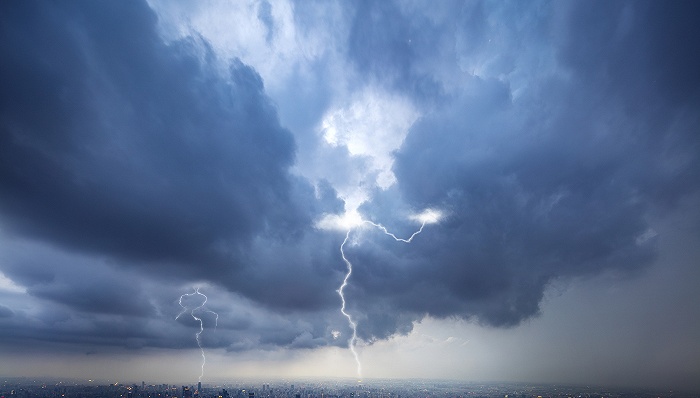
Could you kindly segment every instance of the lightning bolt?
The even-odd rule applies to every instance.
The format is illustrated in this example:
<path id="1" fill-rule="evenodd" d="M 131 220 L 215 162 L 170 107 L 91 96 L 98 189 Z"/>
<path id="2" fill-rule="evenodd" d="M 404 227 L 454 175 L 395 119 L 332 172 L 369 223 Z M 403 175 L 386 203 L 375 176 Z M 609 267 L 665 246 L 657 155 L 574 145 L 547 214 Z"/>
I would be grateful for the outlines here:
<path id="1" fill-rule="evenodd" d="M 357 373 L 359 378 L 361 379 L 361 363 L 358 355 L 355 349 L 355 345 L 357 340 L 357 325 L 353 320 L 350 314 L 345 311 L 346 303 L 343 291 L 347 284 L 347 282 L 352 273 L 352 264 L 346 257 L 344 251 L 344 247 L 349 238 L 351 230 L 348 230 L 344 240 L 340 247 L 340 250 L 342 258 L 346 264 L 347 268 L 347 273 L 340 287 L 337 291 L 341 299 L 342 304 L 341 307 L 341 312 L 347 319 L 353 331 L 352 336 L 348 344 L 348 346 L 352 353 L 357 364 Z"/>
<path id="2" fill-rule="evenodd" d="M 423 220 L 421 225 L 419 229 L 415 232 L 407 239 L 398 238 L 397 236 L 387 230 L 383 225 L 371 222 L 372 221 L 363 221 L 363 223 L 372 225 L 381 230 L 387 235 L 391 236 L 395 240 L 399 242 L 410 243 L 416 235 L 420 234 L 423 230 L 427 222 L 427 221 Z"/>
<path id="3" fill-rule="evenodd" d="M 348 280 L 352 273 L 352 263 L 347 259 L 344 249 L 348 241 L 353 228 L 347 230 L 345 238 L 340 247 L 341 256 L 347 267 L 347 272 L 340 287 L 337 291 L 341 299 L 342 304 L 340 311 L 347 319 L 353 331 L 351 339 L 349 340 L 348 347 L 352 353 L 356 362 L 358 378 L 362 380 L 362 369 L 360 360 L 357 352 L 355 348 L 357 340 L 357 324 L 346 310 L 346 302 L 343 291 L 348 284 Z M 358 226 L 369 225 L 376 227 L 398 242 L 411 243 L 414 238 L 423 231 L 426 224 L 438 222 L 441 217 L 441 213 L 437 211 L 429 209 L 419 215 L 411 217 L 416 220 L 421 221 L 421 225 L 419 229 L 412 234 L 408 239 L 400 238 L 389 231 L 383 225 L 366 220 L 361 220 Z"/>
<path id="4" fill-rule="evenodd" d="M 202 346 L 200 337 L 204 330 L 202 318 L 195 315 L 195 311 L 204 311 L 215 315 L 215 331 L 218 324 L 218 313 L 207 309 L 203 309 L 208 300 L 207 296 L 199 291 L 199 287 L 196 287 L 194 292 L 181 295 L 179 299 L 179 305 L 184 309 L 175 317 L 176 321 L 179 317 L 188 312 L 188 308 L 181 302 L 185 296 L 190 296 L 199 295 L 204 297 L 202 304 L 194 308 L 189 311 L 190 316 L 198 322 L 200 326 L 200 330 L 194 335 L 202 356 L 201 372 L 198 380 L 200 383 L 204 373 L 204 368 L 206 361 L 205 353 Z"/>

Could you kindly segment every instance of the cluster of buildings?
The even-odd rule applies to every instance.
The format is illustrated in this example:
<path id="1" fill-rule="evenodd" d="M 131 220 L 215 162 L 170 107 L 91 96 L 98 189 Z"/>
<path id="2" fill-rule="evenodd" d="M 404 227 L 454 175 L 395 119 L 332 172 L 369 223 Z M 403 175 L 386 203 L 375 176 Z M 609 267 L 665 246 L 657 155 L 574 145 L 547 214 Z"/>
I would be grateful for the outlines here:
<path id="1" fill-rule="evenodd" d="M 633 397 L 642 398 L 660 397 L 669 398 L 700 398 L 698 394 L 676 392 L 672 391 L 615 390 L 581 386 L 506 384 L 483 384 L 442 381 L 416 380 L 373 380 L 368 383 L 344 380 L 305 381 L 301 383 L 282 382 L 275 384 L 255 382 L 232 382 L 202 385 L 201 381 L 194 385 L 147 384 L 143 382 L 139 384 L 108 384 L 65 382 L 42 383 L 26 379 L 0 380 L 0 398 L 498 398 L 564 398 L 629 398 Z"/>

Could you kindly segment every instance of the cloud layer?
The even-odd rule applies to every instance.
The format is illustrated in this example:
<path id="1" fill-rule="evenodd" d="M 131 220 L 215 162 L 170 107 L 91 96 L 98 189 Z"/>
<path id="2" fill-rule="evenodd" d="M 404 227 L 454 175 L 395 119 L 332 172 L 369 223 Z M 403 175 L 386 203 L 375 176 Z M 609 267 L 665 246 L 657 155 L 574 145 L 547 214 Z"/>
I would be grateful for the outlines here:
<path id="1" fill-rule="evenodd" d="M 191 348 L 196 322 L 179 314 L 178 297 L 196 285 L 210 297 L 207 307 L 220 314 L 217 333 L 203 335 L 207 346 L 233 350 L 345 346 L 350 332 L 336 292 L 346 271 L 338 250 L 345 233 L 319 228 L 319 220 L 352 210 L 406 238 L 421 226 L 409 216 L 430 208 L 445 214 L 407 245 L 372 227 L 354 229 L 345 251 L 355 268 L 345 293 L 361 339 L 372 341 L 407 332 L 424 317 L 469 319 L 495 326 L 513 326 L 537 314 L 545 290 L 553 281 L 608 272 L 635 273 L 651 262 L 657 249 L 649 214 L 662 213 L 698 189 L 699 43 L 690 3 L 598 2 L 501 4 L 445 2 L 434 5 L 382 1 L 324 5 L 319 12 L 334 18 L 334 27 L 317 22 L 309 4 L 257 3 L 232 14 L 259 36 L 239 42 L 197 31 L 198 6 L 180 13 L 193 16 L 190 27 L 167 38 L 168 16 L 163 5 L 154 4 L 159 16 L 145 3 L 80 2 L 63 4 L 3 3 L 0 59 L 0 231 L 3 237 L 0 270 L 0 340 L 24 344 L 38 341 L 96 346 Z"/>

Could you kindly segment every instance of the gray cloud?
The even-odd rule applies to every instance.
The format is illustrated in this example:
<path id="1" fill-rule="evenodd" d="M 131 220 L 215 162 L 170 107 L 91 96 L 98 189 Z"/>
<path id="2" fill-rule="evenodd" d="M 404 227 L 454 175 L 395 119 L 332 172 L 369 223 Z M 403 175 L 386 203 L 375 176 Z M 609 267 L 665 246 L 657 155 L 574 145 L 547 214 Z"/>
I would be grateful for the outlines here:
<path id="1" fill-rule="evenodd" d="M 167 46 L 158 42 L 152 12 L 143 6 L 85 3 L 68 6 L 52 6 L 34 14 L 28 4 L 8 6 L 4 41 L 16 45 L 5 49 L 3 76 L 13 76 L 3 80 L 2 204 L 4 225 L 19 233 L 36 236 L 76 249 L 110 253 L 127 259 L 181 265 L 186 273 L 190 263 L 201 262 L 220 271 L 236 263 L 217 246 L 242 244 L 254 234 L 273 229 L 297 230 L 310 222 L 309 215 L 294 202 L 292 182 L 287 172 L 294 159 L 293 137 L 277 123 L 275 110 L 263 93 L 262 81 L 252 69 L 238 62 L 231 69 L 228 82 L 222 79 L 193 53 L 194 42 L 182 42 Z M 123 27 L 116 15 L 133 22 Z"/>
<path id="2" fill-rule="evenodd" d="M 33 12 L 30 4 L 8 6 L 3 41 L 15 45 L 6 47 L 3 56 L 3 78 L 2 101 L 2 210 L 4 227 L 16 234 L 38 238 L 75 250 L 103 253 L 143 268 L 179 273 L 191 277 L 231 277 L 237 268 L 243 267 L 238 254 L 257 234 L 271 239 L 294 239 L 310 226 L 314 214 L 337 199 L 325 189 L 323 201 L 316 200 L 311 185 L 287 173 L 293 162 L 295 147 L 291 134 L 279 125 L 274 107 L 265 96 L 261 79 L 251 68 L 237 61 L 225 79 L 205 59 L 213 57 L 205 44 L 193 39 L 166 46 L 157 38 L 153 13 L 143 5 L 79 4 L 43 7 L 42 12 Z M 122 19 L 132 21 L 127 27 L 121 24 Z"/>
<path id="3" fill-rule="evenodd" d="M 499 40 L 506 42 L 541 36 L 540 26 L 551 26 L 550 37 L 563 37 L 553 49 L 562 65 L 527 83 L 527 88 L 514 94 L 513 81 L 490 75 L 467 77 L 469 89 L 456 95 L 415 124 L 398 153 L 394 171 L 399 181 L 396 190 L 378 193 L 363 211 L 375 221 L 408 230 L 400 221 L 386 217 L 397 212 L 396 200 L 404 200 L 399 209 L 441 208 L 448 216 L 437 226 L 432 226 L 408 247 L 394 244 L 376 231 L 350 252 L 358 285 L 348 293 L 367 319 L 360 333 L 366 338 L 383 338 L 394 332 L 411 330 L 411 322 L 424 316 L 474 318 L 494 326 L 510 326 L 539 313 L 539 305 L 548 284 L 557 279 L 614 270 L 630 274 L 650 263 L 656 252 L 648 222 L 648 212 L 675 202 L 683 194 L 697 190 L 697 151 L 697 85 L 682 88 L 685 101 L 677 103 L 668 86 L 650 84 L 673 65 L 658 66 L 657 56 L 646 51 L 649 46 L 659 46 L 659 37 L 675 37 L 698 30 L 685 23 L 673 27 L 670 21 L 678 18 L 679 9 L 656 13 L 646 4 L 612 3 L 575 3 L 575 8 L 544 13 L 533 32 L 501 29 Z M 483 56 L 481 45 L 460 47 L 454 57 Z M 514 62 L 524 69 L 529 50 L 513 50 Z M 385 58 L 408 67 L 421 56 Z M 473 27 L 465 27 L 477 43 L 494 32 L 473 34 Z M 684 57 L 670 57 L 670 62 L 686 62 Z M 646 31 L 652 25 L 664 32 Z"/>
<path id="4" fill-rule="evenodd" d="M 14 312 L 9 308 L 5 306 L 1 305 L 0 306 L 0 318 L 8 318 L 13 316 L 14 314 Z"/>
<path id="5" fill-rule="evenodd" d="M 206 285 L 207 307 L 220 314 L 218 329 L 203 334 L 205 345 L 230 351 L 346 345 L 348 340 L 331 338 L 333 330 L 350 335 L 336 291 L 346 270 L 338 249 L 345 234 L 317 230 L 313 223 L 323 214 L 343 211 L 332 185 L 324 180 L 313 186 L 303 177 L 292 175 L 297 143 L 281 123 L 255 69 L 235 59 L 226 75 L 220 74 L 213 50 L 198 36 L 166 45 L 157 35 L 155 14 L 143 3 L 86 2 L 49 4 L 3 3 L 0 59 L 0 222 L 7 239 L 1 272 L 26 289 L 27 305 L 18 305 L 15 295 L 0 306 L 0 341 L 24 343 L 38 341 L 97 346 L 193 348 L 198 322 L 181 313 L 177 298 L 195 285 Z M 372 228 L 353 231 L 346 252 L 356 268 L 347 291 L 348 307 L 359 322 L 359 334 L 368 341 L 407 332 L 426 315 L 470 319 L 497 326 L 513 326 L 538 313 L 545 288 L 555 280 L 610 271 L 631 275 L 655 258 L 655 242 L 648 223 L 649 212 L 662 211 L 698 188 L 698 87 L 697 28 L 689 18 L 691 2 L 657 9 L 659 3 L 524 3 L 509 7 L 483 3 L 418 6 L 388 2 L 368 2 L 347 6 L 350 29 L 345 56 L 364 79 L 357 87 L 375 84 L 406 97 L 422 111 L 396 155 L 394 170 L 398 183 L 387 191 L 377 191 L 361 211 L 405 237 L 417 227 L 404 216 L 427 207 L 441 208 L 446 215 L 407 246 Z M 294 123 L 308 129 L 322 116 L 331 96 L 325 74 L 313 81 L 319 86 L 286 109 Z M 268 2 L 258 10 L 271 38 L 276 29 Z M 302 131 L 297 145 L 316 145 L 313 133 Z M 322 152 L 319 156 L 349 157 L 344 147 Z"/>
<path id="6" fill-rule="evenodd" d="M 325 259 L 317 259 L 313 252 L 332 248 L 328 243 L 306 250 L 310 267 L 295 248 L 305 238 L 317 214 L 339 210 L 339 202 L 330 186 L 321 183 L 317 200 L 313 186 L 288 172 L 296 154 L 292 135 L 279 125 L 275 107 L 265 95 L 262 80 L 251 67 L 234 61 L 227 76 L 220 75 L 207 44 L 196 37 L 167 45 L 157 36 L 155 15 L 145 4 L 96 2 L 40 5 L 29 2 L 3 6 L 2 65 L 0 136 L 0 213 L 5 234 L 44 242 L 59 249 L 59 253 L 18 253 L 2 270 L 42 306 L 55 303 L 66 309 L 65 330 L 51 331 L 46 338 L 67 342 L 72 329 L 81 341 L 92 341 L 84 336 L 93 333 L 96 342 L 126 339 L 135 347 L 145 345 L 170 346 L 182 343 L 149 329 L 147 319 L 165 307 L 177 312 L 170 304 L 179 292 L 146 291 L 133 272 L 146 272 L 148 279 L 166 277 L 165 281 L 210 280 L 272 306 L 281 301 L 284 308 L 327 308 L 333 292 L 316 288 L 334 276 L 331 270 L 319 272 L 321 280 L 311 282 L 318 269 L 327 267 Z M 290 252 L 287 260 L 261 259 L 271 245 Z M 43 315 L 33 318 L 37 334 L 48 333 Z M 119 322 L 128 323 L 133 334 L 120 334 Z M 77 259 L 60 251 L 86 254 Z M 301 332 L 279 341 L 292 342 Z M 156 307 L 149 302 L 159 294 Z M 180 337 L 192 339 L 188 332 Z"/>

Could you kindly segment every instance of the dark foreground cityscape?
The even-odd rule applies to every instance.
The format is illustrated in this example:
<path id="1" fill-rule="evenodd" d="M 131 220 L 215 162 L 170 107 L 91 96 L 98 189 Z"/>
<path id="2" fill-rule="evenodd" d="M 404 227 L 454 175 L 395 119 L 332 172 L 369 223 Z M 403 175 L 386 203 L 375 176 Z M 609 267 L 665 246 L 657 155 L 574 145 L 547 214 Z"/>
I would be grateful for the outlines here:
<path id="1" fill-rule="evenodd" d="M 638 389 L 607 388 L 590 386 L 577 386 L 513 383 L 475 383 L 439 380 L 391 379 L 376 379 L 361 381 L 347 379 L 289 380 L 270 382 L 259 380 L 185 384 L 148 384 L 143 381 L 137 384 L 131 383 L 86 381 L 43 381 L 26 378 L 3 378 L 0 390 L 0 398 L 476 398 L 481 397 L 485 398 L 582 397 L 590 398 L 607 397 L 700 397 L 698 393 L 678 391 L 665 391 Z"/>

